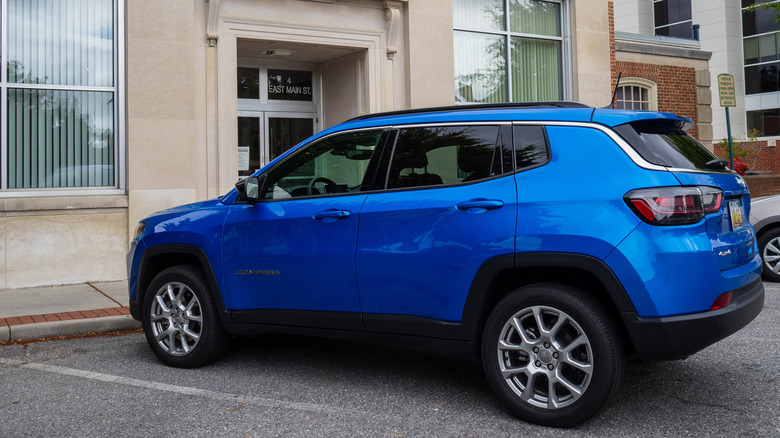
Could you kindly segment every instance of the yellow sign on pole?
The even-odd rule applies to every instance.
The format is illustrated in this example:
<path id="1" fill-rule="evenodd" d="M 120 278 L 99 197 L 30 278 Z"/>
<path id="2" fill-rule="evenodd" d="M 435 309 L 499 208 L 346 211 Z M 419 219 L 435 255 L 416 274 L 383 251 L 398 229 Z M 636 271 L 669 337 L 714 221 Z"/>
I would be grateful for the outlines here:
<path id="1" fill-rule="evenodd" d="M 723 107 L 736 107 L 736 99 L 734 81 L 734 77 L 730 74 L 720 74 L 718 77 L 718 83 L 720 106 Z"/>

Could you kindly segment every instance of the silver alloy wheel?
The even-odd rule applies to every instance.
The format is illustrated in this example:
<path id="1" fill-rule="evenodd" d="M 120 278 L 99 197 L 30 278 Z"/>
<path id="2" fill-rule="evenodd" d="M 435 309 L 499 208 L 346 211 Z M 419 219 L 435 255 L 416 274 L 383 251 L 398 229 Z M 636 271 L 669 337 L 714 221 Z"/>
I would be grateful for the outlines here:
<path id="1" fill-rule="evenodd" d="M 192 290 L 185 284 L 178 282 L 169 282 L 161 287 L 156 293 L 152 303 L 150 315 L 152 334 L 159 346 L 167 353 L 173 356 L 183 356 L 191 352 L 198 343 L 201 337 L 203 325 L 203 317 L 200 302 Z"/>
<path id="2" fill-rule="evenodd" d="M 497 347 L 498 361 L 504 381 L 512 391 L 524 401 L 533 406 L 548 409 L 557 409 L 565 407 L 577 401 L 585 392 L 591 380 L 594 365 L 591 343 L 579 324 L 566 313 L 555 308 L 544 306 L 533 306 L 521 310 L 508 320 L 501 331 Z"/>
<path id="3" fill-rule="evenodd" d="M 766 267 L 772 273 L 780 275 L 780 235 L 770 240 L 763 249 L 762 258 Z"/>

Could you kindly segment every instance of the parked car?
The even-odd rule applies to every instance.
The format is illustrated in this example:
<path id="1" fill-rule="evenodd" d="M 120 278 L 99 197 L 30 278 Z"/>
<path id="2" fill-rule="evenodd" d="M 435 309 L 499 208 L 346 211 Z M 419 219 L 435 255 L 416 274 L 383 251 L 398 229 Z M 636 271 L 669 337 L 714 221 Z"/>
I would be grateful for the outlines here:
<path id="1" fill-rule="evenodd" d="M 162 362 L 175 367 L 197 367 L 219 358 L 232 335 L 278 332 L 416 343 L 453 355 L 481 360 L 490 386 L 509 411 L 528 422 L 561 427 L 579 424 L 598 412 L 618 390 L 628 355 L 647 360 L 682 359 L 743 328 L 761 312 L 764 298 L 760 260 L 749 218 L 750 198 L 744 180 L 684 131 L 691 121 L 668 113 L 597 109 L 574 103 L 556 102 L 448 107 L 379 114 L 356 118 L 317 134 L 242 181 L 221 198 L 165 210 L 140 221 L 127 258 L 131 316 L 141 321 L 150 347 Z"/>
<path id="2" fill-rule="evenodd" d="M 763 268 L 762 275 L 765 280 L 776 282 L 780 282 L 780 195 L 756 198 L 751 202 L 750 221 L 755 230 L 758 240 L 758 249 L 763 261 Z"/>

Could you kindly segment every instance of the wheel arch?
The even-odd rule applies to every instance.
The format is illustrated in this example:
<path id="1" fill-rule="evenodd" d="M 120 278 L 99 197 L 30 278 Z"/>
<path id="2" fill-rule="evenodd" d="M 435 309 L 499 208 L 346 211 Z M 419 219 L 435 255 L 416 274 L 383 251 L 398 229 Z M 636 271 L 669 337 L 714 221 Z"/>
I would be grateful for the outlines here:
<path id="1" fill-rule="evenodd" d="M 200 269 L 204 275 L 212 292 L 220 316 L 224 321 L 227 315 L 226 307 L 221 294 L 219 285 L 208 257 L 203 249 L 195 245 L 183 244 L 162 244 L 150 247 L 145 250 L 142 256 L 138 271 L 137 296 L 138 309 L 140 317 L 140 307 L 149 286 L 155 277 L 164 270 L 170 267 L 180 265 L 192 265 Z"/>
<path id="2" fill-rule="evenodd" d="M 587 255 L 564 253 L 526 253 L 520 254 L 501 256 L 488 260 L 479 270 L 470 288 L 461 322 L 467 333 L 468 339 L 480 340 L 488 315 L 501 299 L 517 288 L 533 283 L 552 282 L 574 286 L 588 293 L 605 305 L 619 326 L 626 331 L 622 316 L 625 313 L 636 313 L 635 309 L 622 285 L 610 268 L 603 261 Z"/>
<path id="3" fill-rule="evenodd" d="M 756 239 L 760 239 L 763 235 L 774 230 L 780 229 L 780 216 L 773 216 L 773 217 L 762 220 L 758 222 L 753 226 L 756 234 Z"/>

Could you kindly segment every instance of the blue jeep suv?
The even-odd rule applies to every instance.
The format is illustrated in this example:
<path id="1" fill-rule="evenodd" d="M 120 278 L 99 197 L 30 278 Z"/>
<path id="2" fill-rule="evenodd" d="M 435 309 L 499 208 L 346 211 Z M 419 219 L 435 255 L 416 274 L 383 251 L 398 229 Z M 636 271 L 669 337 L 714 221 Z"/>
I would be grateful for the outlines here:
<path id="1" fill-rule="evenodd" d="M 627 356 L 648 360 L 682 359 L 741 329 L 758 315 L 765 300 L 755 236 L 749 222 L 749 192 L 742 178 L 685 132 L 691 121 L 668 113 L 597 109 L 566 101 L 525 104 L 471 105 L 385 113 L 356 118 L 315 135 L 242 181 L 221 198 L 161 211 L 141 221 L 127 257 L 131 314 L 141 321 L 150 347 L 161 361 L 174 367 L 195 367 L 217 359 L 226 349 L 230 336 L 274 332 L 407 342 L 482 361 L 489 384 L 509 411 L 528 422 L 562 427 L 580 424 L 601 409 L 618 390 Z"/>

